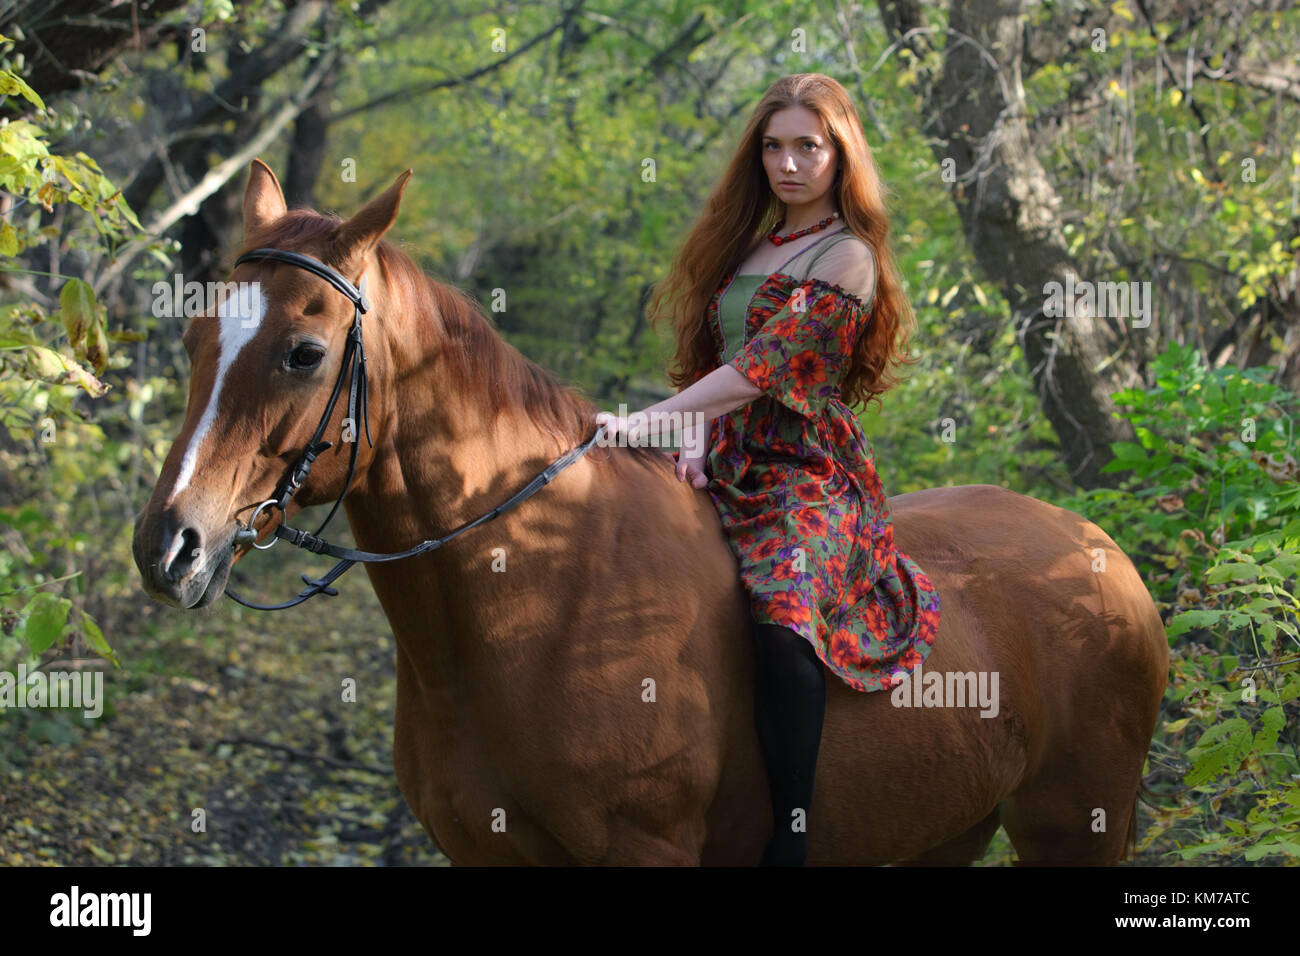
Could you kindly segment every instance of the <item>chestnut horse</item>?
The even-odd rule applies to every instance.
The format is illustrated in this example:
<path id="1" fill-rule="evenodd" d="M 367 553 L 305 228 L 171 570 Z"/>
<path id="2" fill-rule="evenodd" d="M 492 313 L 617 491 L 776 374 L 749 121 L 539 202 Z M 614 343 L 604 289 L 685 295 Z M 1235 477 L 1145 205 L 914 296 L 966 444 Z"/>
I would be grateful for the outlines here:
<path id="1" fill-rule="evenodd" d="M 398 786 L 422 825 L 454 864 L 756 864 L 771 830 L 769 791 L 753 718 L 754 659 L 748 601 L 710 496 L 676 480 L 668 458 L 652 448 L 594 447 L 531 498 L 438 550 L 365 567 L 396 638 L 397 694 L 394 758 Z M 1168 651 L 1162 623 L 1134 566 L 1101 529 L 1071 512 L 993 485 L 935 488 L 890 498 L 897 544 L 926 570 L 941 594 L 942 623 L 925 672 L 999 674 L 997 714 L 983 717 L 978 706 L 896 706 L 897 692 L 860 693 L 828 675 L 824 730 L 809 826 L 809 864 L 967 863 L 980 858 L 1000 823 L 1023 863 L 1106 864 L 1124 860 L 1135 836 L 1136 792 L 1166 682 Z M 272 171 L 254 162 L 243 207 L 246 244 L 311 254 L 364 288 L 372 306 L 364 330 L 371 442 L 362 441 L 343 507 L 359 549 L 398 552 L 493 510 L 555 459 L 594 435 L 596 407 L 505 343 L 466 294 L 428 278 L 383 237 L 394 221 L 410 171 L 346 222 L 287 207 Z M 323 416 L 353 316 L 352 303 L 320 276 L 273 260 L 239 263 L 230 279 L 260 283 L 245 312 L 192 321 L 183 338 L 193 364 L 186 418 L 135 529 L 133 550 L 146 592 L 183 609 L 212 604 L 251 542 L 234 536 L 255 505 L 266 500 Z M 343 495 L 351 438 L 324 452 L 286 511 L 256 530 L 263 536 L 302 509 Z M 337 438 L 347 408 L 340 402 L 326 435 Z M 321 560 L 282 545 L 279 560 Z M 321 597 L 290 614 L 313 613 L 332 598 Z"/>

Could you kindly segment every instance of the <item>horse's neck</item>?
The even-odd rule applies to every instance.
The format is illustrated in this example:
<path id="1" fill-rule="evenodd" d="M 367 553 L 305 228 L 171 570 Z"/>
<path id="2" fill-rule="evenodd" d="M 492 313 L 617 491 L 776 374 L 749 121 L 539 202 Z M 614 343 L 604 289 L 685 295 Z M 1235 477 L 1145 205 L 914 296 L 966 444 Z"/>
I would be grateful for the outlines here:
<path id="1" fill-rule="evenodd" d="M 425 540 L 440 537 L 502 504 L 559 454 L 556 442 L 523 416 L 508 411 L 490 423 L 485 408 L 471 396 L 448 394 L 438 386 L 449 379 L 439 368 L 448 350 L 428 351 L 424 357 L 394 355 L 384 407 L 384 434 L 375 435 L 375 455 L 363 480 L 346 499 L 347 516 L 359 548 L 381 552 L 401 551 Z M 502 562 L 506 575 L 523 563 L 523 527 L 537 520 L 545 510 L 561 505 L 560 496 L 549 484 L 537 495 L 487 523 L 468 530 L 425 556 L 367 566 L 367 571 L 401 648 L 424 680 L 455 682 L 458 673 L 502 647 L 504 623 L 495 609 L 503 590 Z"/>

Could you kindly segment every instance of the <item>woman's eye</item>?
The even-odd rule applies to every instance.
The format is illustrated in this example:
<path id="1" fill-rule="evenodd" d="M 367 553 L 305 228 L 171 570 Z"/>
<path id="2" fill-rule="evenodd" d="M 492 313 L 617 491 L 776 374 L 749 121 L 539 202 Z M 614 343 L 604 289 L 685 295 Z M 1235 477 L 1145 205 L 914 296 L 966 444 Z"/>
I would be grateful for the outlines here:
<path id="1" fill-rule="evenodd" d="M 315 346 L 307 345 L 300 345 L 291 352 L 287 361 L 288 368 L 299 370 L 309 370 L 315 368 L 320 362 L 325 354 L 323 350 Z"/>

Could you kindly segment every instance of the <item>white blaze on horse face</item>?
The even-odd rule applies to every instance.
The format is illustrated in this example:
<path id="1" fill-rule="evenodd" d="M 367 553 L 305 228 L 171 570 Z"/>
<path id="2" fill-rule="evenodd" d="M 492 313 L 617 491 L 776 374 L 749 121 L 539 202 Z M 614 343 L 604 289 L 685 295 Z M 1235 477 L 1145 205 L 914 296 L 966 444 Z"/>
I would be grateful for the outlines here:
<path id="1" fill-rule="evenodd" d="M 167 500 L 169 504 L 187 485 L 192 477 L 203 442 L 216 416 L 224 378 L 242 350 L 255 336 L 265 312 L 265 305 L 258 282 L 238 284 L 236 294 L 223 299 L 218 306 L 217 319 L 220 323 L 219 335 L 218 364 L 207 406 L 191 437 L 175 484 Z"/>

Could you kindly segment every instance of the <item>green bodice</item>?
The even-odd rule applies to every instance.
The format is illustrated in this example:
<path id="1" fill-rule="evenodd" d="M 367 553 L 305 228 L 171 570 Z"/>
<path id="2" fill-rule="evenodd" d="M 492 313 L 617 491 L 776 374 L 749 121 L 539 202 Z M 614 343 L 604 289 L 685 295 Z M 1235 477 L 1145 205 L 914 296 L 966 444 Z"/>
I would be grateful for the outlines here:
<path id="1" fill-rule="evenodd" d="M 737 274 L 724 291 L 718 303 L 718 318 L 725 340 L 722 364 L 726 364 L 744 347 L 748 312 L 755 292 L 769 278 L 770 274 Z M 806 276 L 815 262 L 833 247 L 850 236 L 849 230 L 842 228 L 820 238 L 793 255 L 771 274 L 783 273 L 799 277 Z"/>
<path id="2" fill-rule="evenodd" d="M 741 274 L 736 276 L 719 301 L 719 315 L 725 338 L 725 345 L 723 363 L 728 363 L 744 343 L 747 315 L 753 295 L 757 289 L 769 276 L 762 274 Z"/>

